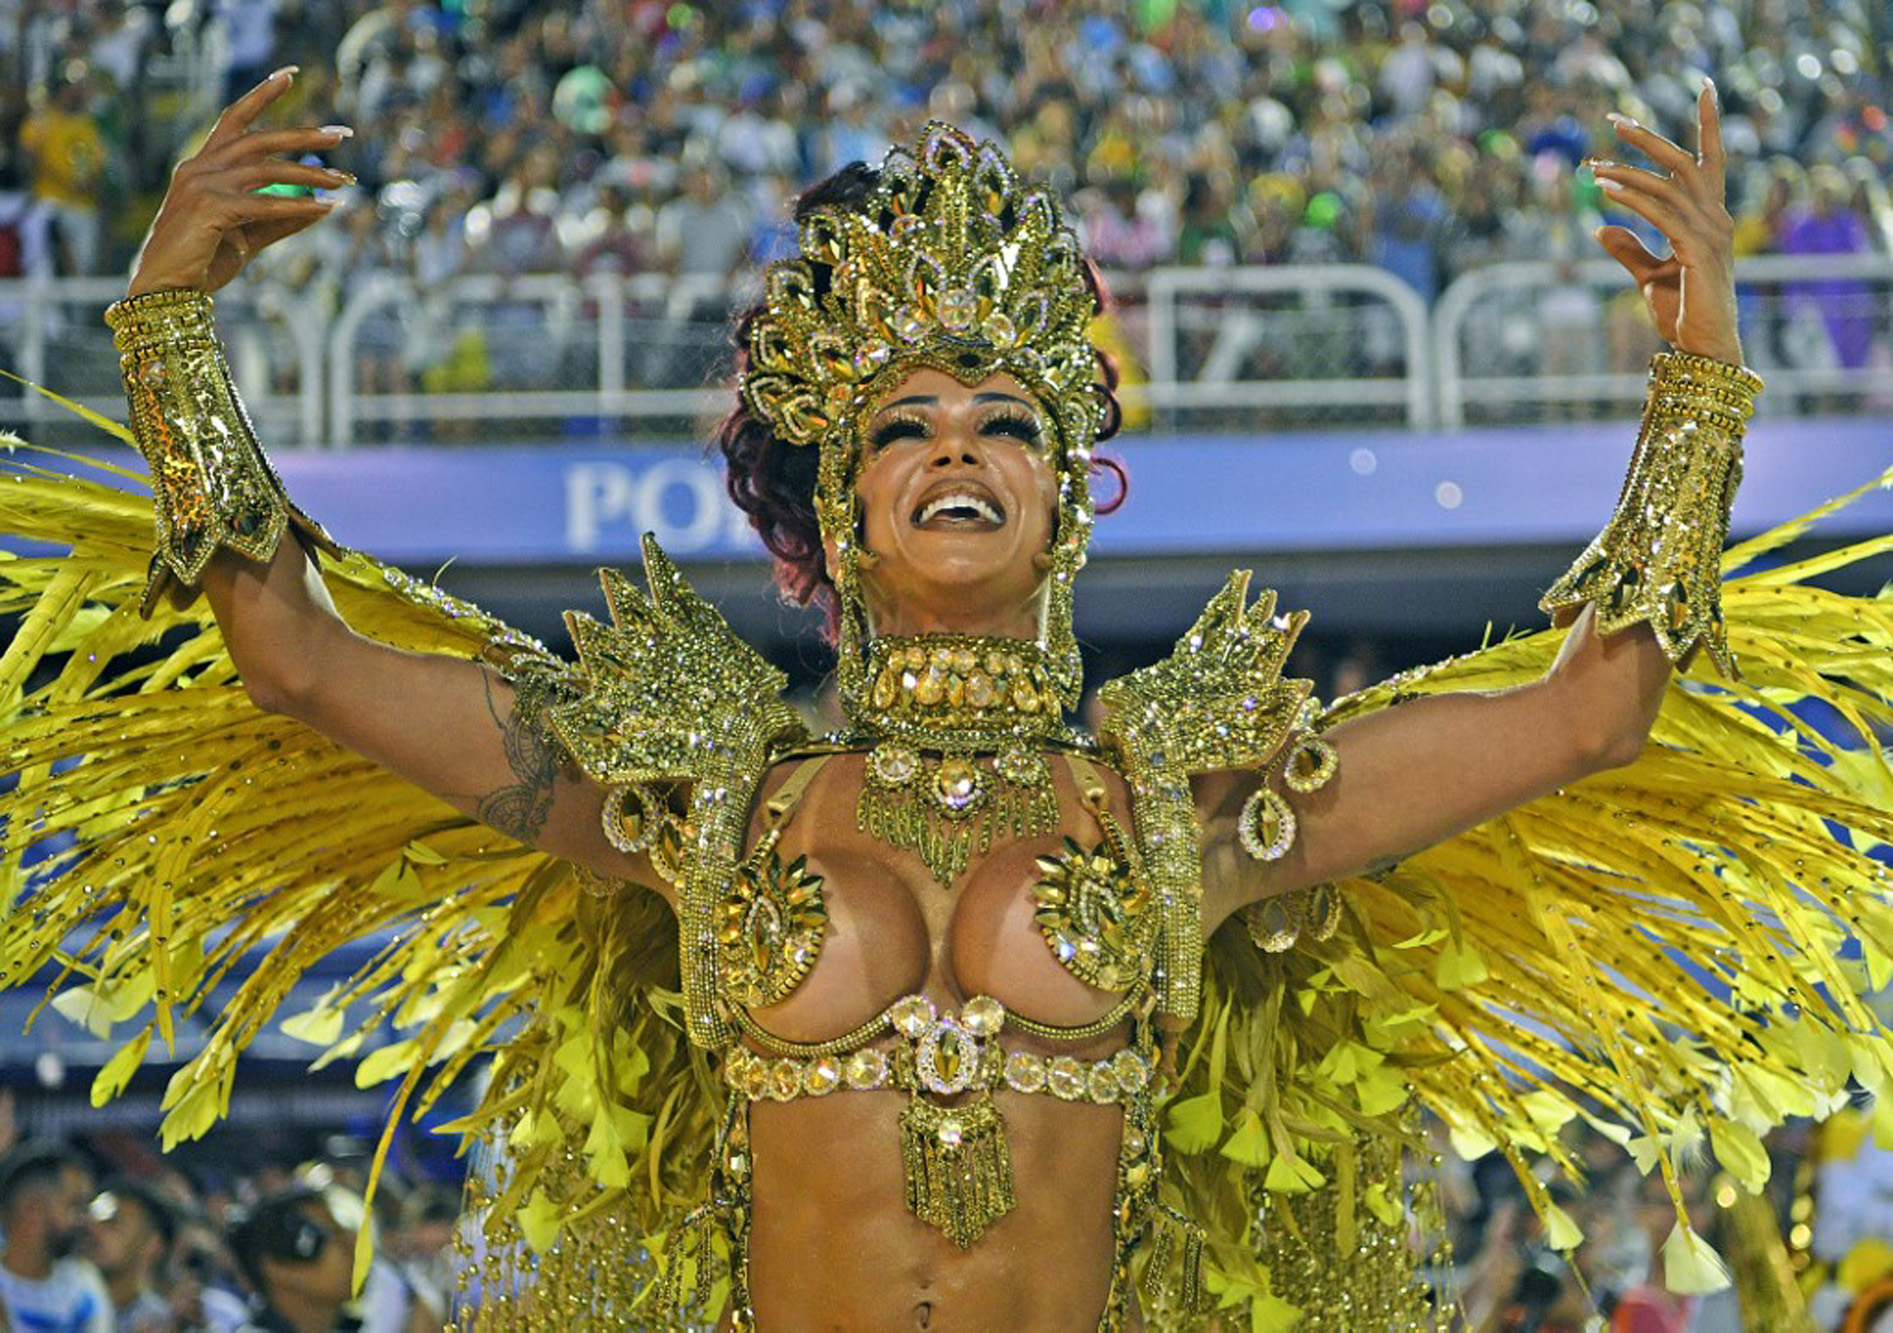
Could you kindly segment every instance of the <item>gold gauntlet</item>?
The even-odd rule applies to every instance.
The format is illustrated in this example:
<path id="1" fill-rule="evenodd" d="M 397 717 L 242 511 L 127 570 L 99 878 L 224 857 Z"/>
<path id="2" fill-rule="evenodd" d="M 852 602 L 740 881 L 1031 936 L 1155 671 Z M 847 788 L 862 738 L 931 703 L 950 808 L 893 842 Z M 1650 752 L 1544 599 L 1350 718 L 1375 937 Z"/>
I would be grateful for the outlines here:
<path id="1" fill-rule="evenodd" d="M 1730 507 L 1742 472 L 1741 441 L 1762 381 L 1748 369 L 1689 354 L 1671 353 L 1655 356 L 1641 431 L 1615 513 L 1601 533 L 1541 600 L 1540 607 L 1563 624 L 1586 602 L 1597 605 L 1597 632 L 1607 636 L 1638 623 L 1648 623 L 1669 660 L 1678 666 L 1700 645 L 1725 677 L 1736 676 L 1727 645 L 1720 604 L 1720 557 L 1727 538 Z"/>
<path id="2" fill-rule="evenodd" d="M 187 605 L 203 570 L 218 549 L 227 548 L 256 561 L 272 558 L 286 529 L 292 526 L 320 548 L 340 553 L 320 527 L 289 503 L 280 481 L 260 449 L 214 333 L 212 297 L 199 290 L 165 290 L 122 300 L 104 314 L 120 357 L 133 435 L 150 471 L 156 518 L 155 549 L 141 611 L 148 616 L 158 594 L 169 591 L 174 601 Z"/>

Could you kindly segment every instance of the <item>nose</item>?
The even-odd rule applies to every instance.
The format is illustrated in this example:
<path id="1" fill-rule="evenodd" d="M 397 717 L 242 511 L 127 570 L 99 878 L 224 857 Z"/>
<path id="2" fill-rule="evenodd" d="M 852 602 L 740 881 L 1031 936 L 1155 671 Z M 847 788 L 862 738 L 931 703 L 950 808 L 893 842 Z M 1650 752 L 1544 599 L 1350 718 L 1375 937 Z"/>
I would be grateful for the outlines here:
<path id="1" fill-rule="evenodd" d="M 966 424 L 954 423 L 939 429 L 934 439 L 928 466 L 933 469 L 944 469 L 956 466 L 978 467 L 983 460 L 975 434 Z"/>

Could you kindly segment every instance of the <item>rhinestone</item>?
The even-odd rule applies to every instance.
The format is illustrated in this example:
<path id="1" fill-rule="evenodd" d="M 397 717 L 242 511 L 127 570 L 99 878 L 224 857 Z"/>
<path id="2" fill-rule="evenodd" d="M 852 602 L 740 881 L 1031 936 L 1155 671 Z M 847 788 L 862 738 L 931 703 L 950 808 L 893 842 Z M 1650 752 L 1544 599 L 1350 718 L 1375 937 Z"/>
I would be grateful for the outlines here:
<path id="1" fill-rule="evenodd" d="M 877 678 L 873 688 L 872 701 L 876 709 L 884 711 L 892 707 L 898 695 L 899 687 L 898 673 L 891 669 L 884 669 Z"/>
<path id="2" fill-rule="evenodd" d="M 876 341 L 864 344 L 855 354 L 854 364 L 857 375 L 864 380 L 886 364 L 890 357 L 892 350 L 887 344 Z"/>
<path id="3" fill-rule="evenodd" d="M 1143 1086 L 1149 1074 L 1143 1058 L 1134 1051 L 1127 1048 L 1116 1053 L 1111 1060 L 1120 1087 L 1126 1091 L 1134 1091 Z"/>
<path id="4" fill-rule="evenodd" d="M 890 1017 L 897 1031 L 911 1039 L 918 1039 L 925 1035 L 934 1023 L 937 1012 L 933 1002 L 923 995 L 910 995 L 896 1002 L 890 1011 Z"/>
<path id="5" fill-rule="evenodd" d="M 902 746 L 881 745 L 873 753 L 871 762 L 876 779 L 887 786 L 903 786 L 912 780 L 918 768 L 918 759 L 914 752 Z"/>
<path id="6" fill-rule="evenodd" d="M 953 813 L 965 811 L 975 804 L 983 793 L 978 771 L 970 761 L 955 758 L 942 763 L 937 775 L 937 793 L 940 804 Z"/>
<path id="7" fill-rule="evenodd" d="M 927 332 L 928 322 L 922 313 L 913 306 L 903 307 L 896 315 L 894 322 L 894 330 L 903 341 L 910 343 L 919 341 Z"/>
<path id="8" fill-rule="evenodd" d="M 992 997 L 983 995 L 972 998 L 962 1008 L 962 1018 L 967 1031 L 978 1037 L 988 1037 L 997 1033 L 1003 1025 L 1005 1014 L 1004 1007 Z"/>
<path id="9" fill-rule="evenodd" d="M 981 328 L 985 337 L 994 344 L 1003 347 L 1012 345 L 1017 335 L 1016 328 L 1011 319 L 1001 311 L 993 311 L 983 322 Z"/>
<path id="10" fill-rule="evenodd" d="M 841 1066 L 834 1057 L 823 1057 L 809 1062 L 802 1070 L 801 1082 L 803 1091 L 809 1095 L 822 1096 L 834 1091 L 841 1081 Z"/>
<path id="11" fill-rule="evenodd" d="M 947 1119 L 942 1121 L 937 1131 L 938 1140 L 944 1145 L 950 1148 L 957 1148 L 963 1140 L 963 1127 L 957 1119 Z"/>
<path id="12" fill-rule="evenodd" d="M 1240 842 L 1252 857 L 1263 861 L 1275 861 L 1286 855 L 1292 846 L 1296 835 L 1297 821 L 1292 809 L 1280 794 L 1265 786 L 1258 789 L 1247 801 L 1241 811 L 1238 828 Z"/>
<path id="13" fill-rule="evenodd" d="M 1148 1146 L 1148 1138 L 1141 1130 L 1131 1129 L 1126 1132 L 1124 1140 L 1124 1146 L 1126 1153 L 1134 1157 L 1142 1157 Z"/>
<path id="14" fill-rule="evenodd" d="M 1005 1081 L 1010 1088 L 1022 1093 L 1037 1093 L 1044 1088 L 1046 1081 L 1045 1061 L 1040 1057 L 1029 1053 L 1016 1052 L 1008 1055 L 1005 1066 Z"/>
<path id="15" fill-rule="evenodd" d="M 954 332 L 964 331 L 972 325 L 977 313 L 977 301 L 973 292 L 964 288 L 952 288 L 941 293 L 936 304 L 940 320 L 943 326 Z"/>
<path id="16" fill-rule="evenodd" d="M 848 1058 L 844 1072 L 845 1081 L 852 1090 L 870 1090 L 879 1088 L 885 1083 L 888 1072 L 888 1065 L 885 1053 L 874 1049 L 865 1049 L 854 1053 Z"/>
<path id="17" fill-rule="evenodd" d="M 989 708 L 996 699 L 996 687 L 991 677 L 984 673 L 974 673 L 967 678 L 964 692 L 966 702 L 975 708 L 982 709 Z"/>
<path id="18" fill-rule="evenodd" d="M 767 1063 L 752 1056 L 742 1071 L 743 1091 L 752 1100 L 757 1100 L 767 1095 L 769 1087 L 769 1071 Z"/>
<path id="19" fill-rule="evenodd" d="M 1114 1068 L 1109 1061 L 1098 1061 L 1092 1065 L 1087 1076 L 1088 1090 L 1093 1101 L 1103 1104 L 1115 1101 L 1120 1091 Z"/>
<path id="20" fill-rule="evenodd" d="M 928 669 L 925 674 L 919 677 L 914 688 L 914 697 L 922 705 L 931 707 L 940 703 L 946 692 L 945 683 L 947 678 L 937 663 Z"/>
<path id="21" fill-rule="evenodd" d="M 800 1092 L 802 1067 L 799 1061 L 787 1058 L 776 1060 L 768 1071 L 769 1084 L 768 1091 L 770 1097 L 777 1101 L 784 1102 L 791 1100 Z"/>
<path id="22" fill-rule="evenodd" d="M 1084 1099 L 1087 1091 L 1087 1081 L 1083 1064 L 1071 1057 L 1062 1056 L 1051 1060 L 1046 1080 L 1053 1094 L 1064 1100 L 1072 1101 Z"/>
<path id="23" fill-rule="evenodd" d="M 928 1089 L 940 1095 L 953 1095 L 965 1090 L 977 1073 L 980 1053 L 979 1043 L 953 1018 L 941 1018 L 920 1039 L 916 1054 L 917 1075 Z"/>

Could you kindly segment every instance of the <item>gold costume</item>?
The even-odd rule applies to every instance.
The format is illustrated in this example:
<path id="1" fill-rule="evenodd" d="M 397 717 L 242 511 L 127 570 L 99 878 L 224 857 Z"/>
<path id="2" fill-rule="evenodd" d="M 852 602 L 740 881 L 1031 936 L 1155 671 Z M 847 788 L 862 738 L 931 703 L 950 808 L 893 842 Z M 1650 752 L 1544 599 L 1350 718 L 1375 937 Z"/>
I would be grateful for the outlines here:
<path id="1" fill-rule="evenodd" d="M 1280 672 L 1302 622 L 1235 575 L 1166 659 L 1105 686 L 1097 739 L 1064 726 L 1080 685 L 1070 599 L 1093 517 L 1085 479 L 1104 406 L 1085 329 L 1094 308 L 1077 245 L 1053 202 L 1016 181 L 1000 152 L 938 125 L 889 160 L 872 203 L 806 225 L 800 258 L 772 268 L 741 393 L 783 438 L 820 451 L 817 515 L 840 548 L 842 735 L 813 740 L 779 696 L 784 682 L 646 542 L 647 592 L 605 573 L 610 624 L 574 615 L 575 667 L 461 602 L 352 552 L 326 551 L 322 569 L 340 614 L 359 632 L 405 648 L 480 657 L 503 670 L 576 766 L 607 788 L 606 833 L 673 883 L 680 909 L 517 845 L 297 724 L 252 708 L 205 611 L 141 595 L 153 541 L 150 500 L 19 460 L 0 489 L 0 530 L 72 549 L 0 561 L 0 610 L 23 618 L 0 666 L 8 768 L 0 983 L 58 962 L 66 1000 L 131 1031 L 93 1091 L 108 1098 L 246 949 L 269 948 L 165 1095 L 167 1137 L 200 1135 L 227 1106 L 236 1058 L 314 959 L 372 931 L 399 934 L 356 978 L 284 1027 L 343 1057 L 389 1020 L 404 1036 L 364 1057 L 360 1079 L 400 1081 L 392 1122 L 429 1106 L 477 1059 L 492 1067 L 483 1100 L 456 1128 L 482 1147 L 485 1237 L 467 1329 L 674 1329 L 731 1316 L 754 1329 L 748 1266 L 750 1111 L 757 1102 L 876 1095 L 904 1098 L 896 1135 L 825 1151 L 899 1154 L 912 1213 L 968 1249 L 1017 1202 L 1004 1110 L 1023 1096 L 1121 1107 L 1112 1280 L 1099 1330 L 1121 1329 L 1136 1299 L 1153 1331 L 1198 1327 L 1213 1306 L 1228 1327 L 1329 1333 L 1437 1327 L 1406 1233 L 1426 1191 L 1401 1177 L 1422 1110 L 1444 1120 L 1460 1152 L 1506 1152 L 1563 1249 L 1578 1239 L 1528 1166 L 1541 1155 L 1573 1171 L 1557 1131 L 1582 1117 L 1674 1182 L 1674 1160 L 1704 1137 L 1748 1189 L 1766 1177 L 1759 1131 L 1836 1105 L 1851 1080 L 1893 1094 L 1893 1049 L 1860 991 L 1893 950 L 1888 871 L 1871 853 L 1893 838 L 1893 780 L 1873 731 L 1893 724 L 1893 598 L 1844 598 L 1807 580 L 1893 546 L 1884 538 L 1720 582 L 1821 518 L 1820 513 L 1722 553 L 1753 377 L 1693 357 L 1662 357 L 1619 512 L 1546 602 L 1555 615 L 1595 601 L 1608 631 L 1648 622 L 1674 662 L 1702 654 L 1725 675 L 1675 678 L 1641 757 L 1411 856 L 1394 869 L 1254 905 L 1205 942 L 1195 774 L 1252 771 L 1240 843 L 1265 861 L 1293 844 L 1296 802 L 1346 763 L 1321 736 L 1331 724 L 1432 692 L 1499 689 L 1543 676 L 1561 636 L 1522 635 L 1323 706 Z M 855 475 L 865 414 L 917 365 L 976 382 L 1003 369 L 1032 391 L 1050 422 L 1061 490 L 1038 640 L 878 639 L 861 600 Z M 997 842 L 1064 830 L 1033 888 L 1033 929 L 1070 973 L 1116 998 L 1099 1023 L 1061 1031 L 986 997 L 903 996 L 836 1041 L 789 1043 L 755 1019 L 819 966 L 830 906 L 820 868 L 781 849 L 806 784 L 841 751 L 865 753 L 859 826 L 950 885 Z M 163 569 L 187 582 L 215 543 L 262 555 L 296 522 L 228 392 L 203 300 L 173 298 L 194 323 L 124 346 L 138 443 L 151 459 Z M 1672 1287 L 1712 1285 L 1715 1258 L 1682 1220 L 1666 1251 Z M 1123 1048 L 1085 1061 L 1014 1044 L 1123 1032 Z M 204 390 L 140 408 L 151 364 Z M 1826 704 L 1846 743 L 1791 711 L 1803 699 Z M 1107 767 L 1128 784 L 1128 822 L 1103 797 Z M 1086 807 L 1061 823 L 1057 773 Z M 1693 968 L 1708 967 L 1737 999 L 1715 1000 Z M 758 810 L 766 773 L 788 773 Z"/>

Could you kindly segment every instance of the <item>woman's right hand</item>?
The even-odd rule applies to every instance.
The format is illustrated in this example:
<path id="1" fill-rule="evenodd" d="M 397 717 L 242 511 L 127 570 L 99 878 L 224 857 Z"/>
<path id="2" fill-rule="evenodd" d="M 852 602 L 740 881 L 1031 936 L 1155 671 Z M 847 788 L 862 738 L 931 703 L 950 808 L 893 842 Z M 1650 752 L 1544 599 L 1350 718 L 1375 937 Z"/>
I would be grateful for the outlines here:
<path id="1" fill-rule="evenodd" d="M 332 201 L 256 193 L 264 186 L 283 184 L 334 189 L 354 182 L 351 173 L 276 156 L 329 150 L 354 132 L 343 126 L 254 131 L 249 127 L 272 102 L 290 87 L 296 68 L 292 66 L 278 71 L 224 110 L 201 149 L 175 167 L 168 190 L 138 256 L 128 296 L 169 289 L 218 290 L 238 274 L 251 257 L 268 246 L 311 225 L 331 211 Z"/>

